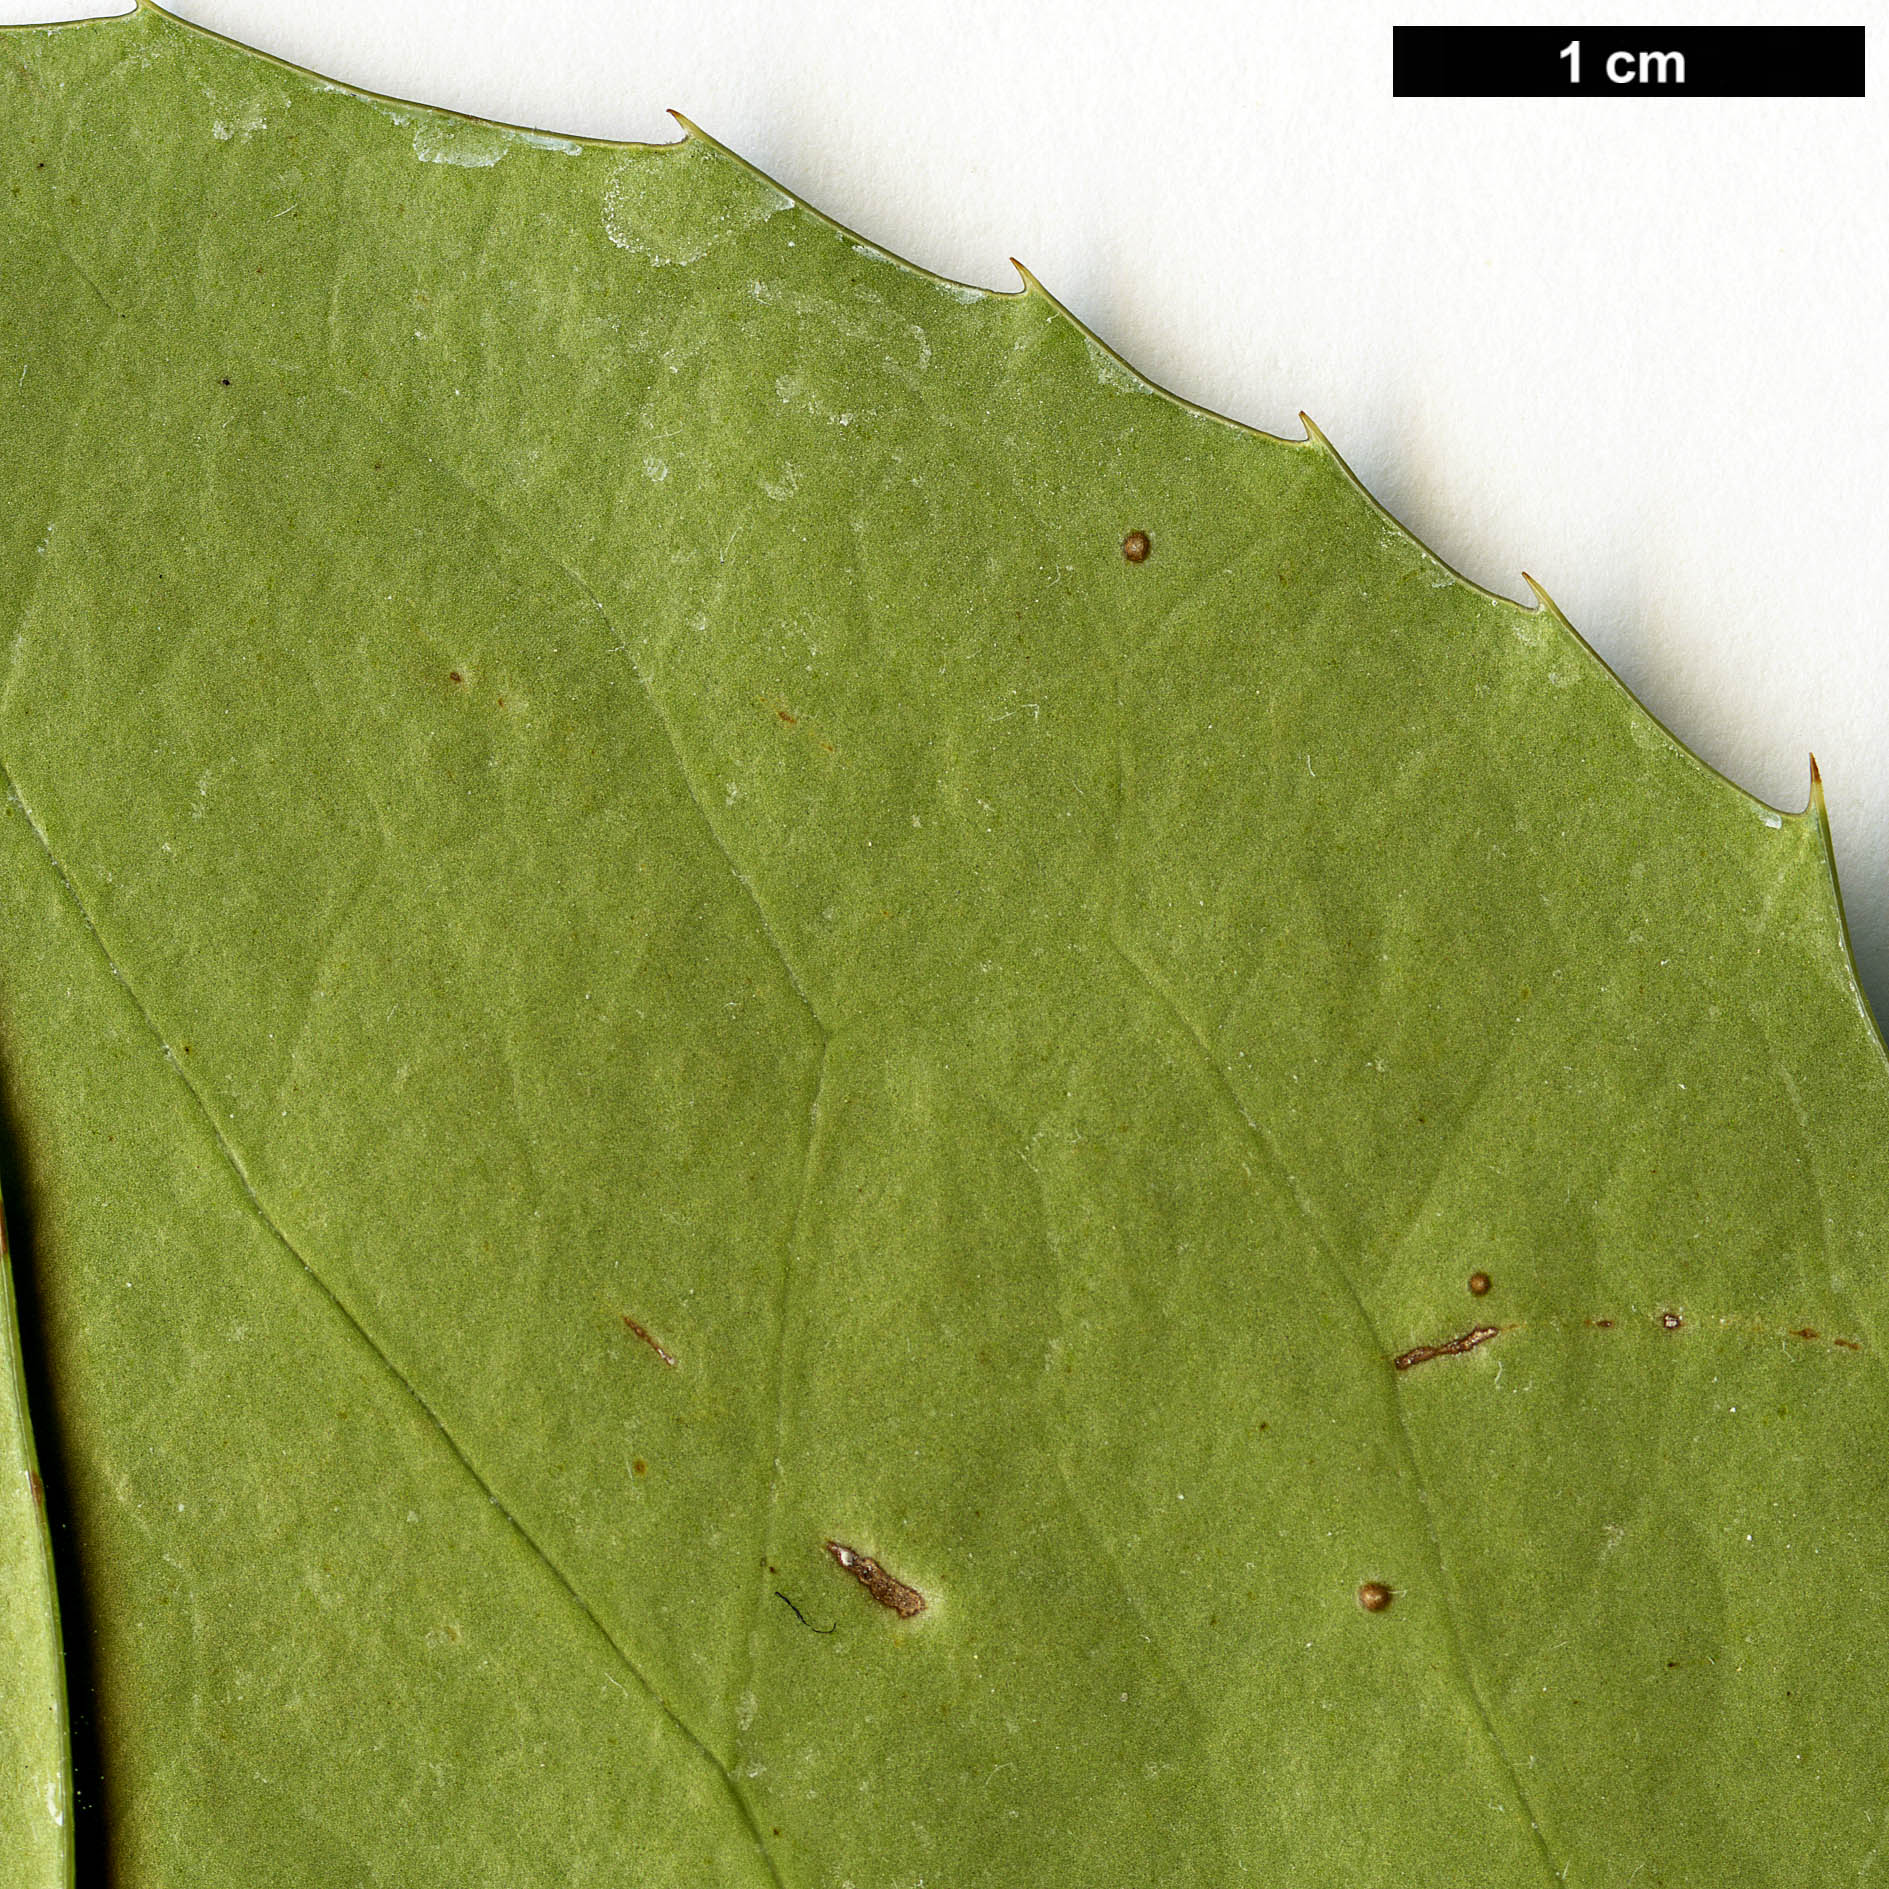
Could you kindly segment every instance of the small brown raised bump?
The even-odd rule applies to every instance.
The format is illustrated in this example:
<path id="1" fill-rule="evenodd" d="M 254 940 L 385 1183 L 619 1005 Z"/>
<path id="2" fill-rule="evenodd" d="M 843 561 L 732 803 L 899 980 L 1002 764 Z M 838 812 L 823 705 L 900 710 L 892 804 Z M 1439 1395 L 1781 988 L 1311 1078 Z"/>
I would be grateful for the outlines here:
<path id="1" fill-rule="evenodd" d="M 1385 1583 L 1373 1580 L 1362 1583 L 1357 1592 L 1358 1605 L 1366 1612 L 1379 1613 L 1389 1608 L 1394 1598 L 1392 1589 Z"/>
<path id="2" fill-rule="evenodd" d="M 1151 553 L 1152 547 L 1149 535 L 1144 530 L 1133 530 L 1123 539 L 1122 553 L 1126 561 L 1132 564 L 1139 564 L 1147 560 Z"/>

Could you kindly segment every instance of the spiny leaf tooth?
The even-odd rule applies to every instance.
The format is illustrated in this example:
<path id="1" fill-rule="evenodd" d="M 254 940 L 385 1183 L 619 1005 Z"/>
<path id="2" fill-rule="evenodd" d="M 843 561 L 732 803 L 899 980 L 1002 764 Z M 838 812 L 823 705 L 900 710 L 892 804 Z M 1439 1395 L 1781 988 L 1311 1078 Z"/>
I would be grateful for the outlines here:
<path id="1" fill-rule="evenodd" d="M 1021 290 L 1006 292 L 1010 294 L 1027 294 L 1034 292 L 1043 296 L 1060 310 L 1062 306 L 1042 285 L 1018 258 L 1011 256 L 1008 260 L 1021 278 L 1024 286 Z"/>
<path id="2" fill-rule="evenodd" d="M 1546 612 L 1565 626 L 1573 628 L 1566 614 L 1533 576 L 1524 570 L 1519 574 L 1534 595 L 1536 602 L 1535 607 Z"/>

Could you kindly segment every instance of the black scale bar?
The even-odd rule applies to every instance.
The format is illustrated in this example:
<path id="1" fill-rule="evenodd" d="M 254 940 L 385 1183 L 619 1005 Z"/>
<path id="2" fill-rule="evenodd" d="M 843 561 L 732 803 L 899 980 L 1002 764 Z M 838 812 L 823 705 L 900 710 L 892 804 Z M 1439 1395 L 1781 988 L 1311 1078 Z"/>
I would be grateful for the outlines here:
<path id="1" fill-rule="evenodd" d="M 1551 27 L 1393 26 L 1393 93 L 1400 97 L 1553 97 L 1573 94 L 1633 97 L 1863 97 L 1865 90 L 1863 26 L 1760 27 L 1557 26 Z"/>

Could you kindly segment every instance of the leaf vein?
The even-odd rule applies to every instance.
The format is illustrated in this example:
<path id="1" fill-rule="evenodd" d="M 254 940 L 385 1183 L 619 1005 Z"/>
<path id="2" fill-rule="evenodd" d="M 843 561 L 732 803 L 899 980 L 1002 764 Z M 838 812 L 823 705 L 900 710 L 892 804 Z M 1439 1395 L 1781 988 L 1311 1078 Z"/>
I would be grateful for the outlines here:
<path id="1" fill-rule="evenodd" d="M 812 1190 L 832 1039 L 823 1042 L 809 1114 L 807 1141 L 795 1211 L 783 1260 L 776 1307 L 777 1335 L 772 1369 L 775 1395 L 774 1428 L 767 1497 L 762 1519 L 760 1565 L 756 1572 L 756 1590 L 747 1639 L 744 1679 L 732 1698 L 736 1729 L 734 1747 L 740 1743 L 742 1701 L 752 1689 L 758 1660 L 757 1638 L 769 1588 L 768 1563 L 773 1551 L 773 1532 L 779 1501 L 786 1418 L 786 1360 L 789 1326 L 789 1302 L 795 1261 L 805 1229 Z"/>
<path id="2" fill-rule="evenodd" d="M 710 840 L 745 897 L 789 985 L 819 1031 L 823 1046 L 834 1030 L 819 1010 L 783 945 L 774 922 L 749 877 L 725 841 L 690 771 L 677 731 L 654 686 L 652 678 L 630 649 L 629 643 L 592 586 L 561 555 L 530 537 L 497 505 L 450 464 L 399 442 L 399 446 L 454 483 L 475 505 L 532 554 L 557 571 L 588 601 L 611 636 L 611 649 L 622 656 L 644 692 L 652 714 L 669 747 L 676 772 Z"/>
<path id="3" fill-rule="evenodd" d="M 280 1226 L 257 1191 L 236 1147 L 228 1140 L 204 1096 L 109 949 L 75 883 L 4 760 L 0 758 L 0 786 L 19 809 L 99 955 L 202 1116 L 213 1141 L 260 1224 L 308 1276 L 350 1328 L 429 1421 L 473 1483 L 589 1623 L 608 1652 L 719 1777 L 776 1888 L 783 1883 L 753 1810 L 729 1769 L 657 1689 L 573 1581 L 491 1485 L 437 1411 L 381 1347 L 365 1325 Z"/>
<path id="4" fill-rule="evenodd" d="M 1121 936 L 1112 917 L 1106 931 L 1111 948 L 1188 1038 L 1220 1090 L 1291 1193 L 1331 1274 L 1340 1282 L 1375 1357 L 1383 1360 L 1386 1351 L 1357 1287 L 1326 1236 L 1314 1206 L 1284 1159 L 1283 1151 L 1244 1105 L 1226 1068 L 1172 992 Z M 1549 1881 L 1565 1881 L 1565 1871 L 1556 1864 L 1518 1771 L 1504 1746 L 1475 1677 L 1457 1617 L 1441 1538 L 1436 1528 L 1395 1372 L 1387 1372 L 1389 1402 L 1396 1419 L 1399 1447 L 1412 1484 L 1438 1578 L 1442 1615 L 1461 1680 L 1489 1749 L 1511 1787 Z"/>

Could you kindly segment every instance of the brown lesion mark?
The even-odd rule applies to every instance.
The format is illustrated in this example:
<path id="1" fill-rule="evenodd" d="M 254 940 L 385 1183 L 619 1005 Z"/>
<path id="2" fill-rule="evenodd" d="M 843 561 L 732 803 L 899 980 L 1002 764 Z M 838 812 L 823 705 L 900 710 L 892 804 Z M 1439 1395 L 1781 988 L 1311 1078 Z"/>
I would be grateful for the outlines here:
<path id="1" fill-rule="evenodd" d="M 827 756 L 834 756 L 837 751 L 834 743 L 826 738 L 816 724 L 781 698 L 756 696 L 757 704 L 771 710 L 776 720 L 787 730 L 800 732 Z"/>
<path id="2" fill-rule="evenodd" d="M 28 1476 L 31 1495 L 35 1506 L 44 1509 L 44 1488 L 43 1483 L 36 1470 L 29 1469 Z"/>
<path id="3" fill-rule="evenodd" d="M 1465 1354 L 1489 1342 L 1502 1333 L 1505 1327 L 1490 1325 L 1479 1325 L 1460 1335 L 1437 1344 L 1416 1346 L 1392 1359 L 1395 1370 L 1401 1372 L 1441 1357 Z"/>
<path id="4" fill-rule="evenodd" d="M 894 1577 L 874 1558 L 842 1543 L 829 1539 L 823 1545 L 842 1570 L 850 1573 L 876 1602 L 907 1620 L 926 1610 L 927 1600 L 919 1591 Z"/>
<path id="5" fill-rule="evenodd" d="M 1830 1345 L 1851 1352 L 1862 1352 L 1865 1346 L 1853 1337 L 1827 1333 L 1823 1329 L 1807 1324 L 1796 1327 L 1780 1327 L 1761 1319 L 1725 1314 L 1699 1321 L 1707 1328 L 1714 1324 L 1721 1329 L 1741 1331 L 1757 1337 L 1784 1339 L 1793 1338 L 1801 1342 Z"/>
<path id="6" fill-rule="evenodd" d="M 1780 1328 L 1759 1319 L 1723 1315 L 1715 1318 L 1705 1317 L 1699 1321 L 1700 1329 L 1709 1330 L 1715 1325 L 1722 1330 L 1747 1333 L 1757 1337 L 1791 1337 L 1805 1342 L 1824 1343 L 1852 1352 L 1861 1352 L 1864 1348 L 1860 1342 L 1847 1336 L 1830 1335 L 1813 1326 Z M 1640 1315 L 1668 1333 L 1688 1329 L 1688 1321 L 1682 1313 L 1668 1308 L 1655 1315 L 1649 1313 Z M 1616 1319 L 1590 1316 L 1582 1320 L 1586 1328 L 1605 1331 L 1615 1329 Z M 1552 1326 L 1555 1320 L 1542 1321 Z"/>
<path id="7" fill-rule="evenodd" d="M 632 1334 L 652 1350 L 666 1366 L 673 1368 L 677 1367 L 677 1360 L 654 1336 L 649 1330 L 628 1313 L 622 1315 L 624 1324 Z"/>
<path id="8" fill-rule="evenodd" d="M 1151 554 L 1152 544 L 1148 532 L 1137 529 L 1129 532 L 1122 542 L 1122 555 L 1129 564 L 1139 564 L 1146 561 Z"/>

